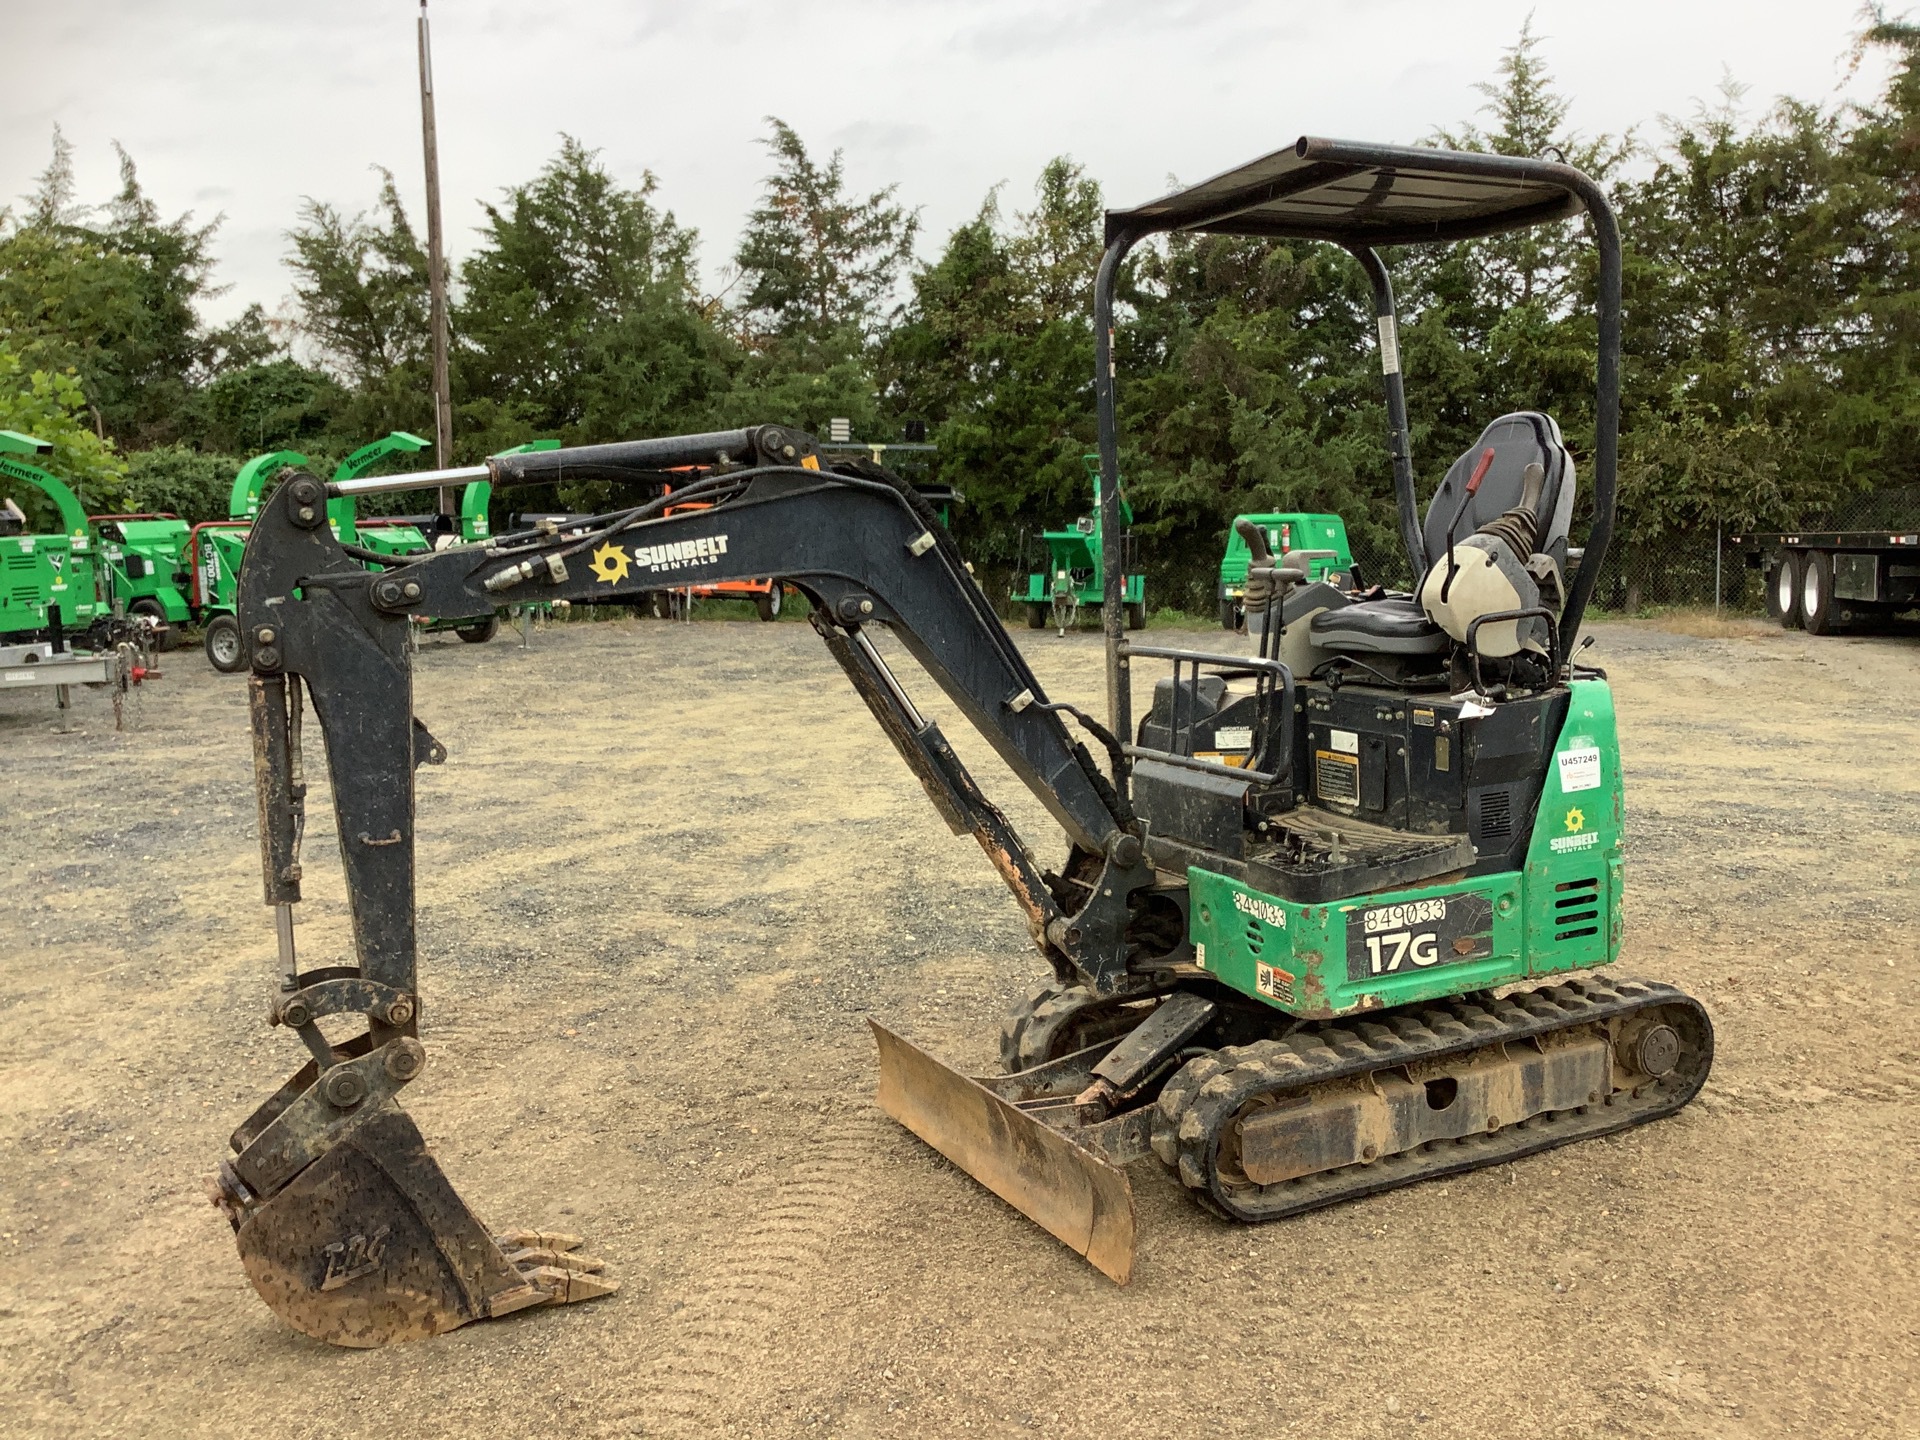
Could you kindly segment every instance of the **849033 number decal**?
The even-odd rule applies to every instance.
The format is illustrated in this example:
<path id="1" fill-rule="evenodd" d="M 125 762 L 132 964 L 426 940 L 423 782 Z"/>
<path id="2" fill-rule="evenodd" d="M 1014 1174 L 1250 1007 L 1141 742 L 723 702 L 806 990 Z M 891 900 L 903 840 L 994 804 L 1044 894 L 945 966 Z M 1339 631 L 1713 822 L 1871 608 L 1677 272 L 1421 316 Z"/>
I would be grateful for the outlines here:
<path id="1" fill-rule="evenodd" d="M 1488 957 L 1493 954 L 1493 907 L 1487 895 L 1470 892 L 1354 909 L 1348 915 L 1347 964 L 1349 982 L 1360 982 Z"/>

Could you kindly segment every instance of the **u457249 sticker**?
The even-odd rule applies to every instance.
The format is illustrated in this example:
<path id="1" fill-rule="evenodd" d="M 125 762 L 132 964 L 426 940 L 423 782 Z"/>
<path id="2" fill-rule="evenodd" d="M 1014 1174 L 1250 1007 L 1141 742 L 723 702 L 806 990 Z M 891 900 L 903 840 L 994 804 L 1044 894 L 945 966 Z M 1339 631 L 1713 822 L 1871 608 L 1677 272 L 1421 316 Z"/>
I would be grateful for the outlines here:
<path id="1" fill-rule="evenodd" d="M 1599 788 L 1602 784 L 1601 757 L 1599 749 L 1591 744 L 1562 751 L 1556 756 L 1562 792 L 1568 794 Z"/>

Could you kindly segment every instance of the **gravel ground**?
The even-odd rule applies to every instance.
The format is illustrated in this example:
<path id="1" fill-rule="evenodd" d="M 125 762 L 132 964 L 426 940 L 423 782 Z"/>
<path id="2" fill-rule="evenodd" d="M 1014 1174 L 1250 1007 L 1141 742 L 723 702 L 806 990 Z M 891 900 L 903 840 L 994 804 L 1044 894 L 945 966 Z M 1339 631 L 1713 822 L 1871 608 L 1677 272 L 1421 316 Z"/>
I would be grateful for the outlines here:
<path id="1" fill-rule="evenodd" d="M 1750 624 L 1597 627 L 1621 711 L 1629 812 L 1628 936 L 1621 969 L 1677 982 L 1705 999 L 1718 1025 L 1719 1064 L 1702 1097 L 1679 1117 L 1620 1136 L 1254 1230 L 1208 1219 L 1151 1163 L 1134 1167 L 1143 1243 L 1134 1285 L 1119 1290 L 883 1117 L 872 1104 L 871 1014 L 964 1066 L 987 1066 L 1001 1009 L 1042 976 L 1016 913 L 972 841 L 950 836 L 805 625 L 572 623 L 479 648 L 429 639 L 418 663 L 417 708 L 453 757 L 420 779 L 423 1034 L 431 1062 L 406 1099 L 456 1186 L 487 1221 L 581 1230 L 625 1281 L 617 1296 L 377 1352 L 338 1352 L 288 1331 L 257 1301 L 201 1188 L 232 1128 L 303 1057 L 262 1019 L 274 972 L 271 916 L 261 905 L 243 683 L 178 654 L 117 735 L 104 697 L 84 691 L 64 718 L 44 695 L 0 699 L 0 1431 L 10 1435 L 926 1435 L 1426 1437 L 1916 1435 L 1920 1330 L 1920 1039 L 1911 1020 L 1920 908 L 1912 639 L 1814 639 Z M 346 923 L 325 786 L 315 785 L 300 943 L 307 964 L 345 953 Z M 1053 693 L 1101 707 L 1098 637 L 1017 634 Z M 961 746 L 989 789 L 1049 857 L 1058 847 L 1041 811 L 974 743 Z"/>

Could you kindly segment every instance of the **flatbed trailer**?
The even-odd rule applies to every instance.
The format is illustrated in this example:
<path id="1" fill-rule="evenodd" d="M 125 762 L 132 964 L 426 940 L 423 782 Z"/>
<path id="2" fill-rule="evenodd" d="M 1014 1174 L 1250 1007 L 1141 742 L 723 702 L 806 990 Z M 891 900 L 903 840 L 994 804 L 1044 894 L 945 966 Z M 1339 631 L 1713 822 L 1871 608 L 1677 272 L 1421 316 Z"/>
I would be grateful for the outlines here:
<path id="1" fill-rule="evenodd" d="M 1838 629 L 1884 623 L 1920 606 L 1920 526 L 1910 530 L 1799 531 L 1745 534 L 1732 537 L 1733 548 L 1744 553 L 1749 568 L 1764 570 L 1767 611 L 1786 628 L 1802 628 L 1814 635 L 1826 635 Z"/>
<path id="2" fill-rule="evenodd" d="M 71 688 L 78 685 L 96 689 L 111 688 L 116 731 L 125 727 L 124 698 L 132 686 L 141 683 L 149 673 L 141 652 L 129 642 L 93 651 L 77 650 L 67 645 L 63 637 L 21 643 L 0 644 L 0 694 L 33 688 L 54 688 L 56 708 L 63 711 L 71 708 Z"/>

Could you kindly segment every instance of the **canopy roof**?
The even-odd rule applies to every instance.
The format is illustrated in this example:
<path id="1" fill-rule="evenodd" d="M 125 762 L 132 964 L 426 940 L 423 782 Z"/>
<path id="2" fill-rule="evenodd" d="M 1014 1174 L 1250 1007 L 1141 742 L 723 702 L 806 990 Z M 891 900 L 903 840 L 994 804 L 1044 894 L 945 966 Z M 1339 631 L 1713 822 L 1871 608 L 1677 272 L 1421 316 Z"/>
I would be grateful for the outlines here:
<path id="1" fill-rule="evenodd" d="M 1466 239 L 1561 219 L 1579 213 L 1592 182 L 1571 166 L 1541 160 L 1444 150 L 1374 145 L 1304 137 L 1294 145 L 1137 208 L 1107 212 L 1107 238 L 1179 230 L 1247 236 L 1297 237 L 1371 246 Z"/>

